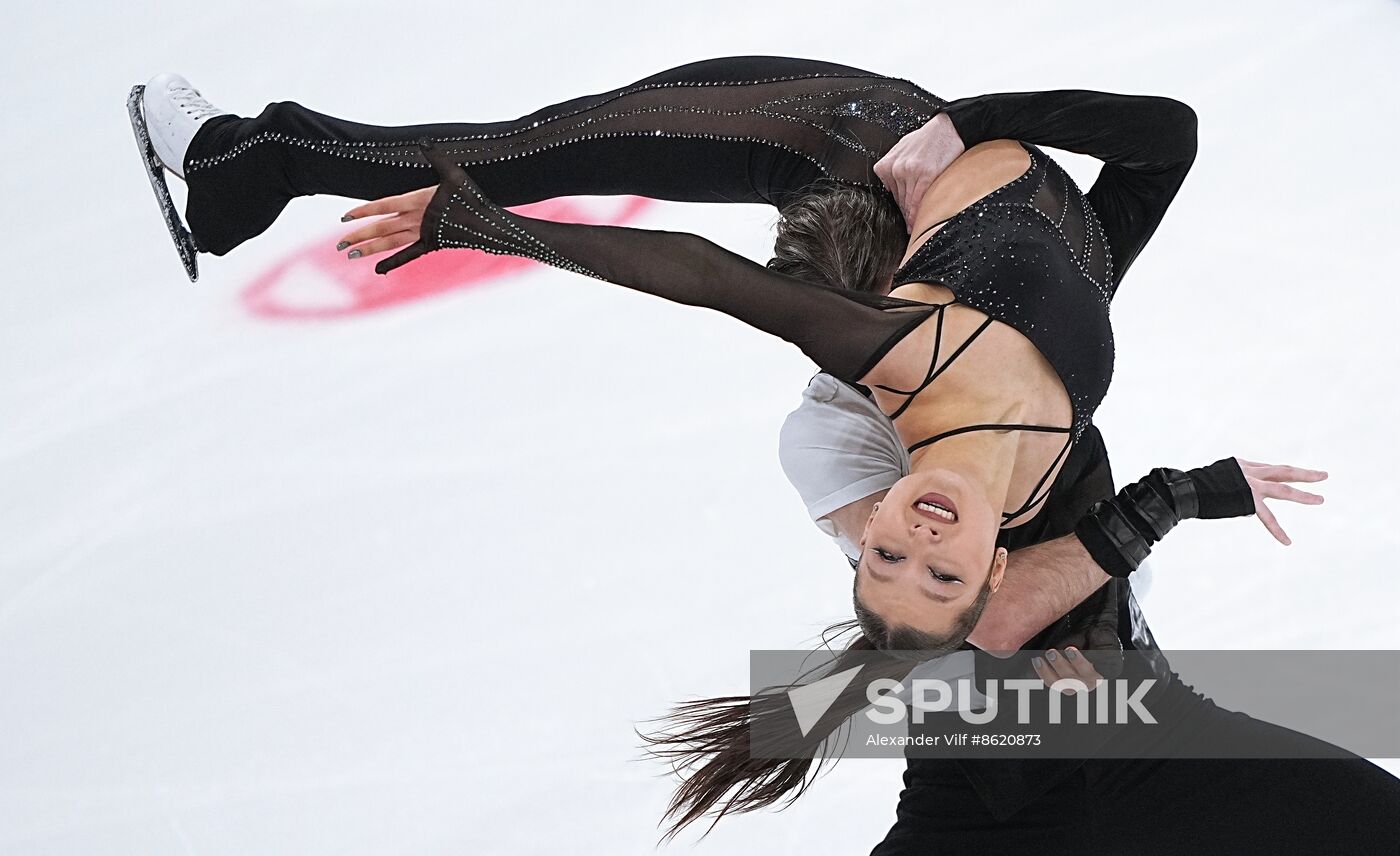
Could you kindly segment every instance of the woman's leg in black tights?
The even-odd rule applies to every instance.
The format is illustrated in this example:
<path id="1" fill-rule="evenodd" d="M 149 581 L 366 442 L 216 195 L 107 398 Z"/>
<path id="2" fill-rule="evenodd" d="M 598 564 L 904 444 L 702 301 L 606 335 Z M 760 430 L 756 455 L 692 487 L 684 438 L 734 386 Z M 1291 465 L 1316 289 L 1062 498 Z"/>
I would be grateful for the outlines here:
<path id="1" fill-rule="evenodd" d="M 876 124 L 845 108 L 852 97 L 877 97 L 900 110 L 907 126 L 931 113 L 941 102 L 911 84 L 840 65 L 779 57 L 737 57 L 688 64 L 607 93 L 568 100 L 509 122 L 433 124 L 385 127 L 340 120 L 289 102 L 272 103 L 257 118 L 215 117 L 193 139 L 185 164 L 189 195 L 186 218 L 200 250 L 221 255 L 268 228 L 291 198 L 321 193 L 368 200 L 429 186 L 438 180 L 417 145 L 428 138 L 447 150 L 495 202 L 511 206 L 558 196 L 632 194 L 679 201 L 778 203 L 824 174 L 854 183 L 874 183 L 871 165 L 905 130 L 882 115 Z"/>

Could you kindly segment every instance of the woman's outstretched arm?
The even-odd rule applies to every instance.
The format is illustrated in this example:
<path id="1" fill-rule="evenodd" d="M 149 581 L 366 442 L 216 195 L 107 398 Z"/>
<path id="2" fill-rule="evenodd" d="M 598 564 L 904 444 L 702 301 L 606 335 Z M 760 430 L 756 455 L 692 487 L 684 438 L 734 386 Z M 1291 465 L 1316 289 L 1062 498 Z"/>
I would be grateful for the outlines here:
<path id="1" fill-rule="evenodd" d="M 870 372 L 901 336 L 929 317 L 938 306 L 819 285 L 777 273 L 695 235 L 620 227 L 558 223 L 521 216 L 494 204 L 448 154 L 432 146 L 424 148 L 443 180 L 428 208 L 419 240 L 375 266 L 383 274 L 428 252 L 446 248 L 468 248 L 524 257 L 684 304 L 714 309 L 798 346 L 825 371 L 852 384 L 875 376 Z"/>
<path id="2" fill-rule="evenodd" d="M 945 103 L 911 83 L 836 64 L 784 57 L 732 57 L 684 65 L 612 91 L 555 104 L 509 122 L 452 123 L 386 127 L 344 121 L 289 102 L 272 103 L 256 118 L 221 116 L 208 121 L 192 141 L 184 166 L 190 193 L 186 218 L 201 250 L 220 255 L 269 227 L 291 198 L 317 193 L 373 200 L 431 186 L 436 180 L 418 145 L 426 139 L 450 156 L 498 204 L 509 206 L 560 196 L 633 194 L 678 201 L 782 203 L 818 178 L 826 177 L 855 186 L 878 187 L 872 165 L 904 134 L 921 126 Z"/>

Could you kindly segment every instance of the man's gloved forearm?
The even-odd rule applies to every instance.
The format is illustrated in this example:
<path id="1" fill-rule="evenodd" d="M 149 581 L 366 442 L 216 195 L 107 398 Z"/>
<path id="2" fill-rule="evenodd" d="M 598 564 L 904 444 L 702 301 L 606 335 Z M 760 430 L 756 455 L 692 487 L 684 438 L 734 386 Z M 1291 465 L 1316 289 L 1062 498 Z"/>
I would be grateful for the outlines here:
<path id="1" fill-rule="evenodd" d="M 1168 468 L 1157 468 L 1144 478 L 1123 488 L 1115 497 L 1095 503 L 1077 525 L 1075 532 L 1086 549 L 1105 572 L 1115 577 L 1127 577 L 1149 554 L 1152 546 L 1182 520 L 1192 518 L 1211 519 L 1251 515 L 1255 512 L 1253 493 L 1236 459 L 1232 457 L 1186 472 Z"/>

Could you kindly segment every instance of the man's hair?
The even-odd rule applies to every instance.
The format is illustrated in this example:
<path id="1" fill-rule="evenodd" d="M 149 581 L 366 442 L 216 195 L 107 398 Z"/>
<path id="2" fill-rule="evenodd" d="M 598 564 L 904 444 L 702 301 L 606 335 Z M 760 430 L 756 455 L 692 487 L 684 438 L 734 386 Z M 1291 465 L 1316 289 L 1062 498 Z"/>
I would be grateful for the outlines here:
<path id="1" fill-rule="evenodd" d="M 880 292 L 892 277 L 907 246 L 909 235 L 902 214 L 892 196 L 882 188 L 868 189 L 847 186 L 829 179 L 823 179 L 811 185 L 781 208 L 776 228 L 774 256 L 766 266 L 771 270 L 816 284 L 865 292 Z"/>

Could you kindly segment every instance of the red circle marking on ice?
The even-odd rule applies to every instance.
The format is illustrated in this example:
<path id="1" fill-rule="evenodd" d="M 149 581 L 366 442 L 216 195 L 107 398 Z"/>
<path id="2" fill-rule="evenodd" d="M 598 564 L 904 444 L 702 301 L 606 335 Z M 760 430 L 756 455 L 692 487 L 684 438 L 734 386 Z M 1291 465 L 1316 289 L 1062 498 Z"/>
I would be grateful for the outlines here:
<path id="1" fill-rule="evenodd" d="M 351 261 L 334 248 L 338 234 L 303 245 L 251 281 L 241 292 L 242 303 L 251 314 L 262 318 L 280 320 L 325 320 L 364 314 L 449 291 L 478 285 L 522 271 L 537 263 L 525 258 L 459 250 L 430 253 L 384 276 L 374 273 L 374 263 L 384 255 Z M 644 197 L 623 197 L 611 200 L 556 199 L 510 209 L 540 219 L 582 223 L 620 225 L 631 221 L 652 202 Z M 617 206 L 611 213 L 599 209 L 610 201 Z"/>

